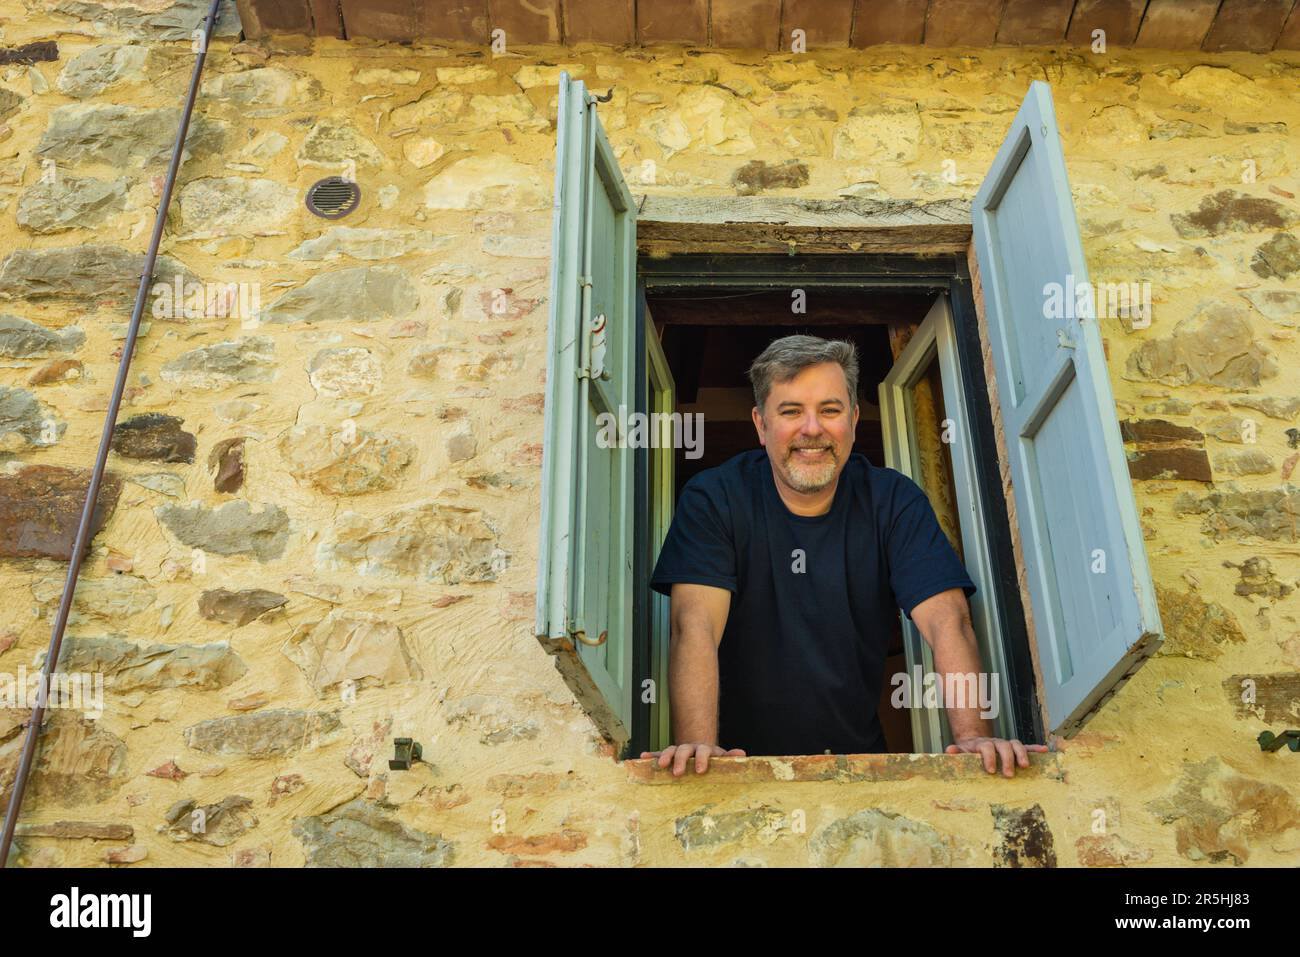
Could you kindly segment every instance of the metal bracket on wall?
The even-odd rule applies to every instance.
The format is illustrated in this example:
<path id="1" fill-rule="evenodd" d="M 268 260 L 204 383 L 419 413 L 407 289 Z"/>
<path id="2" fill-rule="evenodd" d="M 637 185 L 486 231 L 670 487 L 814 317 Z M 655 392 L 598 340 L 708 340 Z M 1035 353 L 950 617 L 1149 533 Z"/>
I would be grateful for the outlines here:
<path id="1" fill-rule="evenodd" d="M 422 746 L 411 738 L 394 738 L 395 757 L 389 761 L 389 770 L 410 770 L 413 762 L 422 760 Z"/>
<path id="2" fill-rule="evenodd" d="M 1292 752 L 1300 752 L 1300 730 L 1289 729 L 1284 731 L 1279 735 L 1275 735 L 1272 731 L 1264 731 L 1256 738 L 1262 751 L 1271 752 L 1278 751 L 1284 746 L 1289 747 Z"/>

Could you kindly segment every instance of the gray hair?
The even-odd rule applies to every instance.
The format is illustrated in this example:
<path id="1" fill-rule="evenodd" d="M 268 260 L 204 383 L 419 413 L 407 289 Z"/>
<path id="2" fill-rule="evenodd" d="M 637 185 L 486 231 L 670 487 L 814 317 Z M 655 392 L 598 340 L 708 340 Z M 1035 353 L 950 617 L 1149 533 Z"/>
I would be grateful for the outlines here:
<path id="1" fill-rule="evenodd" d="M 747 373 L 753 387 L 755 402 L 761 412 L 770 393 L 773 382 L 788 382 L 806 367 L 827 362 L 837 362 L 843 369 L 848 389 L 851 409 L 856 406 L 859 370 L 856 346 L 853 342 L 845 340 L 830 340 L 808 335 L 792 335 L 774 341 L 754 360 Z"/>

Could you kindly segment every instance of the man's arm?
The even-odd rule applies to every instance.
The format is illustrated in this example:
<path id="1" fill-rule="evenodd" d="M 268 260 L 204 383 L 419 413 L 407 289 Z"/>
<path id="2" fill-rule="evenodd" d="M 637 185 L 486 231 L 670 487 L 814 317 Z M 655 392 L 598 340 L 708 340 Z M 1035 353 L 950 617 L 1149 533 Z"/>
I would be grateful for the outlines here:
<path id="1" fill-rule="evenodd" d="M 669 654 L 669 691 L 674 745 L 657 754 L 661 768 L 673 763 L 673 775 L 681 775 L 694 754 L 696 773 L 706 773 L 711 755 L 744 756 L 741 749 L 725 750 L 718 746 L 719 673 L 718 650 L 729 613 L 731 594 L 726 588 L 681 582 L 672 584 L 670 604 L 671 636 Z M 642 752 L 642 757 L 655 756 L 650 752 Z"/>
<path id="2" fill-rule="evenodd" d="M 935 666 L 946 687 L 955 687 L 959 682 L 947 680 L 947 676 L 978 675 L 982 666 L 976 637 L 971 624 L 967 599 L 962 588 L 953 588 L 938 593 L 917 604 L 910 615 L 934 653 Z M 1048 751 L 1045 745 L 1024 745 L 1017 739 L 1006 740 L 994 737 L 992 723 L 980 716 L 981 706 L 976 702 L 966 702 L 967 707 L 955 707 L 953 702 L 944 702 L 955 744 L 947 746 L 946 753 L 970 752 L 982 754 L 986 771 L 995 774 L 1000 754 L 1005 777 L 1013 777 L 1015 764 L 1028 768 L 1027 751 Z"/>

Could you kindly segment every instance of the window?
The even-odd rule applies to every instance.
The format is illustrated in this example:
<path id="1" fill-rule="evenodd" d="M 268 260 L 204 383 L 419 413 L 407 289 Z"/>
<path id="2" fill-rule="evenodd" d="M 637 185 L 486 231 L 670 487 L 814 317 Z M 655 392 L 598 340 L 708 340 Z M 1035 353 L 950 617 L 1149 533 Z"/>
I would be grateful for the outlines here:
<path id="1" fill-rule="evenodd" d="M 971 605 L 985 668 L 1000 675 L 997 734 L 1040 742 L 1046 732 L 1071 735 L 1159 644 L 1160 626 L 1095 318 L 1047 319 L 1042 304 L 1048 283 L 1087 283 L 1048 87 L 1035 82 L 970 212 L 842 209 L 813 201 L 688 200 L 666 215 L 662 198 L 648 197 L 637 212 L 583 85 L 561 75 L 537 629 L 569 684 L 622 756 L 670 744 L 667 690 L 668 602 L 646 586 L 678 490 L 690 473 L 755 444 L 740 373 L 771 338 L 797 331 L 857 338 L 869 390 L 856 450 L 913 477 L 926 491 L 979 590 Z M 704 411 L 710 437 L 698 459 L 652 441 L 626 442 L 629 413 Z M 947 743 L 945 715 L 933 708 L 911 710 L 910 727 L 886 729 L 893 750 L 938 751 Z M 901 614 L 895 662 L 932 671 L 928 646 Z M 798 288 L 819 305 L 805 320 L 791 314 L 790 296 Z M 999 459 L 1010 465 L 1014 498 L 1004 498 Z M 602 441 L 601 422 L 619 422 L 619 442 Z M 716 308 L 718 297 L 744 298 L 744 312 Z M 936 425 L 948 429 L 952 442 L 935 441 Z M 984 350 L 992 354 L 992 381 L 985 378 Z M 781 204 L 811 218 L 795 223 Z"/>

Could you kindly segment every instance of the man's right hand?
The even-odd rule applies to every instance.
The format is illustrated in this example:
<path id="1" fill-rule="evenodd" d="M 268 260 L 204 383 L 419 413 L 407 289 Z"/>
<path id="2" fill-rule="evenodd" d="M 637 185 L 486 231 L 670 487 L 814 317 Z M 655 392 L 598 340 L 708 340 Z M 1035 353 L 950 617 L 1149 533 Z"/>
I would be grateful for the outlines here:
<path id="1" fill-rule="evenodd" d="M 707 772 L 710 757 L 725 756 L 745 757 L 747 753 L 741 749 L 724 750 L 720 746 L 702 743 L 686 743 L 670 746 L 661 752 L 642 752 L 640 758 L 656 757 L 660 768 L 665 768 L 672 764 L 674 777 L 683 775 L 693 754 L 695 761 L 695 772 L 700 775 Z"/>

